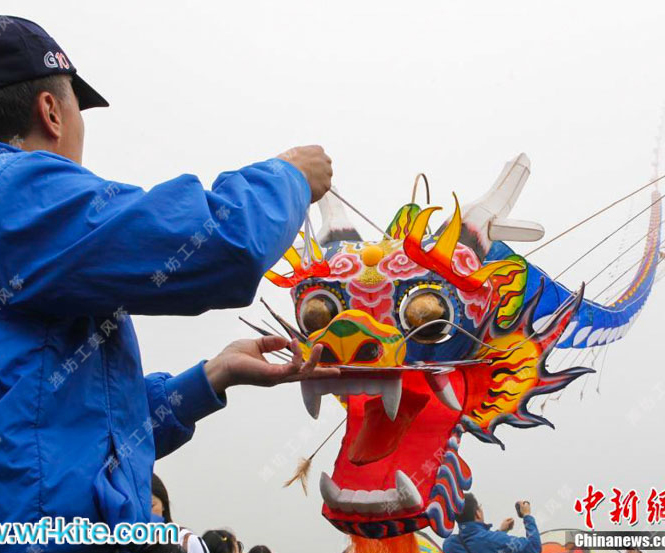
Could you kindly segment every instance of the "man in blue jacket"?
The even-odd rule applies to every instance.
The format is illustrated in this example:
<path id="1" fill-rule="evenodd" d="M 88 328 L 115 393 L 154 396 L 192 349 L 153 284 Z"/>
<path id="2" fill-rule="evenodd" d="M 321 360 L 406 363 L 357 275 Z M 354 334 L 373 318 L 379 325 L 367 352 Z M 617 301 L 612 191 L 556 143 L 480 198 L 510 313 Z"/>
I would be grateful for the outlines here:
<path id="1" fill-rule="evenodd" d="M 542 548 L 540 537 L 535 521 L 531 513 L 530 503 L 526 501 L 519 502 L 519 509 L 524 521 L 526 532 L 526 538 L 511 536 L 507 533 L 514 527 L 514 519 L 510 518 L 504 520 L 497 531 L 490 530 L 492 525 L 485 523 L 482 507 L 472 493 L 465 494 L 465 502 L 463 510 L 457 517 L 459 533 L 449 537 L 444 541 L 443 548 L 444 553 L 540 553 Z"/>
<path id="2" fill-rule="evenodd" d="M 319 351 L 305 364 L 298 350 L 284 338 L 270 337 L 233 343 L 214 359 L 202 362 L 174 377 L 164 372 L 144 376 L 130 314 L 165 315 L 194 315 L 210 310 L 250 304 L 262 275 L 292 243 L 311 201 L 316 201 L 330 188 L 331 162 L 319 146 L 295 148 L 276 158 L 219 175 L 208 192 L 194 175 L 183 175 L 149 190 L 101 178 L 82 167 L 83 133 L 81 110 L 109 104 L 81 78 L 65 53 L 40 26 L 20 18 L 0 17 L 0 338 L 0 522 L 36 522 L 45 516 L 82 517 L 114 526 L 120 522 L 149 522 L 151 509 L 150 484 L 154 459 L 167 455 L 192 438 L 196 421 L 226 405 L 225 389 L 238 384 L 268 385 L 337 373 L 317 366 Z M 261 354 L 290 346 L 294 352 L 294 361 L 283 365 L 268 364 Z"/>

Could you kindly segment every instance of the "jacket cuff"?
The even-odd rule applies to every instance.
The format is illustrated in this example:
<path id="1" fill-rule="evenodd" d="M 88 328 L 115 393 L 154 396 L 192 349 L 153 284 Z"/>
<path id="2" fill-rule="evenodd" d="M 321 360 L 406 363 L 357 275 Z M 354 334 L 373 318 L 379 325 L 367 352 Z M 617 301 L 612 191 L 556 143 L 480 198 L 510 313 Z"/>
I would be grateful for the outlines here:
<path id="1" fill-rule="evenodd" d="M 191 426 L 197 421 L 214 412 L 226 406 L 227 401 L 225 393 L 216 394 L 209 382 L 203 367 L 207 360 L 203 360 L 195 366 L 172 378 L 167 379 L 164 384 L 168 398 L 178 398 L 178 401 L 171 401 L 171 405 L 175 415 L 184 426 Z"/>
<path id="2" fill-rule="evenodd" d="M 306 177 L 303 172 L 291 163 L 279 158 L 274 158 L 269 161 L 275 166 L 286 172 L 300 183 L 299 191 L 302 195 L 303 204 L 308 207 L 311 202 L 311 189 Z"/>

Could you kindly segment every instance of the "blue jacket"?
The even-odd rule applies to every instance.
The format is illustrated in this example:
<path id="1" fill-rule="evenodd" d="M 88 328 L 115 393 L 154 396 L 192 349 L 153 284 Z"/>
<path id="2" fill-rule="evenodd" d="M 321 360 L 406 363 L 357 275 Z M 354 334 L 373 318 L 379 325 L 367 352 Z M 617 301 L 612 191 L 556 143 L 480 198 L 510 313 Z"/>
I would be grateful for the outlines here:
<path id="1" fill-rule="evenodd" d="M 110 524 L 150 520 L 153 460 L 170 453 L 192 438 L 196 421 L 225 405 L 225 397 L 214 394 L 200 363 L 175 377 L 163 372 L 143 376 L 138 344 L 129 314 L 166 315 L 195 315 L 210 309 L 246 306 L 251 302 L 262 275 L 293 242 L 310 202 L 310 189 L 302 173 L 289 163 L 274 159 L 219 175 L 208 192 L 194 175 L 183 175 L 148 190 L 102 179 L 75 163 L 44 151 L 27 153 L 0 143 L 0 454 L 0 522 L 37 521 L 43 516 L 85 517 Z"/>
<path id="2" fill-rule="evenodd" d="M 443 553 L 540 553 L 542 548 L 540 537 L 534 518 L 530 514 L 523 517 L 527 538 L 513 537 L 504 531 L 491 531 L 491 525 L 479 522 L 460 523 L 459 535 L 452 535 L 443 542 Z M 460 535 L 461 535 L 468 549 L 464 548 Z"/>

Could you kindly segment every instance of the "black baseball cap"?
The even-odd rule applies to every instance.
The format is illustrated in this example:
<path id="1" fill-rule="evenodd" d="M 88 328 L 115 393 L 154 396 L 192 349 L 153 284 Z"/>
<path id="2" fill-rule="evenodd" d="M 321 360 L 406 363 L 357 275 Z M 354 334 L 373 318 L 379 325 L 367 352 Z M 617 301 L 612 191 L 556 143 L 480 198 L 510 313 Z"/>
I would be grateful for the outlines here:
<path id="1" fill-rule="evenodd" d="M 77 70 L 61 48 L 45 30 L 34 22 L 22 18 L 9 16 L 0 16 L 0 88 L 18 83 L 55 75 L 72 75 L 72 87 L 78 99 L 80 110 L 96 107 L 108 107 L 109 103 L 77 74 Z"/>

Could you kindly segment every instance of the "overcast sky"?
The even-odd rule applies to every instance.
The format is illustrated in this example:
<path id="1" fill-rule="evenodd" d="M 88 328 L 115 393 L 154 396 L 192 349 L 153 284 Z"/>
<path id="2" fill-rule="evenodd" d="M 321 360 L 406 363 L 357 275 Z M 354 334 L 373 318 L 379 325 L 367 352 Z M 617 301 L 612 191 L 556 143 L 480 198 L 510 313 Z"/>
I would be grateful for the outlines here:
<path id="1" fill-rule="evenodd" d="M 111 109 L 86 112 L 85 166 L 107 178 L 149 187 L 184 172 L 198 174 L 207 187 L 217 173 L 264 159 L 297 144 L 321 143 L 333 158 L 336 187 L 382 227 L 408 198 L 414 174 L 425 171 L 432 185 L 434 203 L 449 208 L 453 189 L 465 203 L 485 192 L 508 159 L 524 150 L 532 160 L 532 175 L 512 216 L 540 221 L 551 236 L 649 180 L 656 132 L 665 94 L 664 39 L 665 4 L 661 2 L 426 1 L 418 2 L 289 0 L 233 2 L 95 2 L 3 0 L 2 11 L 38 21 L 56 38 L 84 77 L 110 101 Z M 558 429 L 498 429 L 507 451 L 464 437 L 461 452 L 473 471 L 475 488 L 489 520 L 496 522 L 512 514 L 515 499 L 531 498 L 542 530 L 582 524 L 571 505 L 590 482 L 609 492 L 612 486 L 637 489 L 643 497 L 651 486 L 662 487 L 663 363 L 661 349 L 665 293 L 658 288 L 628 338 L 609 348 L 598 395 L 596 378 L 590 380 L 580 402 L 581 380 L 545 411 Z M 308 455 L 345 414 L 330 396 L 324 399 L 321 420 L 311 424 L 295 384 L 274 389 L 231 389 L 227 408 L 200 423 L 193 441 L 156 465 L 171 494 L 175 519 L 197 531 L 223 526 L 232 527 L 247 546 L 265 542 L 277 553 L 340 553 L 347 541 L 320 515 L 319 472 L 331 470 L 341 434 L 314 459 L 309 498 L 299 488 L 281 489 L 300 455 Z M 197 317 L 136 317 L 145 370 L 177 373 L 218 352 L 233 339 L 249 335 L 236 318 L 241 313 L 256 321 L 265 315 L 260 306 L 210 313 Z M 648 202 L 643 194 L 535 255 L 533 260 L 554 274 Z M 565 284 L 576 286 L 647 229 L 643 218 L 566 276 Z M 283 314 L 293 317 L 288 294 L 266 282 L 259 289 Z M 379 236 L 360 220 L 357 225 L 369 239 Z M 605 507 L 596 515 L 600 526 L 609 526 Z M 612 278 L 607 275 L 591 291 L 599 292 Z"/>

